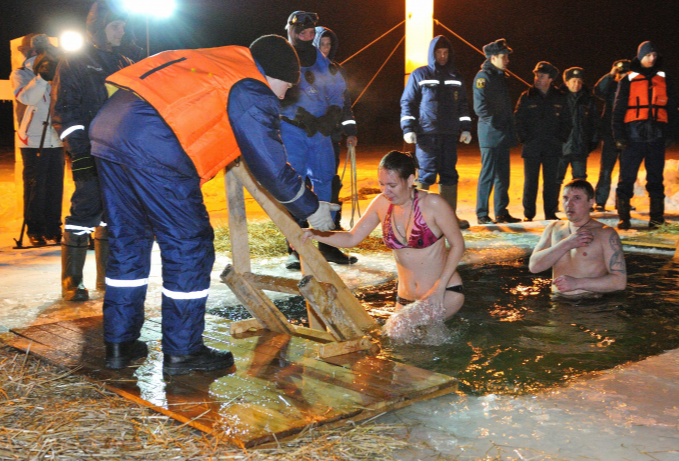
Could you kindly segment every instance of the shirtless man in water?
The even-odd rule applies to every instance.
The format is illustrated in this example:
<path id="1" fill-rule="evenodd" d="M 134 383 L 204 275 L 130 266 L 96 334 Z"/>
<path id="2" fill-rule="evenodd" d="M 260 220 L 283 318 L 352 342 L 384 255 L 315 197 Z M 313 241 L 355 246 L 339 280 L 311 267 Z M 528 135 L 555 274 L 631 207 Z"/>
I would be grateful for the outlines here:
<path id="1" fill-rule="evenodd" d="M 620 239 L 615 229 L 604 225 L 590 217 L 590 210 L 594 205 L 594 192 L 592 187 L 586 180 L 576 179 L 567 184 L 563 190 L 563 206 L 569 221 L 554 221 L 548 225 L 530 258 L 529 268 L 532 273 L 538 273 L 553 268 L 553 289 L 556 294 L 567 296 L 583 296 L 626 289 L 626 267 Z"/>

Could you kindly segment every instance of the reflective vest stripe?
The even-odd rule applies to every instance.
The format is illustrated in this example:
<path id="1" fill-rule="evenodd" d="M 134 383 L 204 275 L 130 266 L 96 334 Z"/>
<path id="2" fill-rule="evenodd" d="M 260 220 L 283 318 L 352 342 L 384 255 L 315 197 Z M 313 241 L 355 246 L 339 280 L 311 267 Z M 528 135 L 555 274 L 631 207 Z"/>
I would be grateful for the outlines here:
<path id="1" fill-rule="evenodd" d="M 412 116 L 403 116 L 401 119 L 401 121 L 412 120 L 416 120 L 416 117 Z"/>
<path id="2" fill-rule="evenodd" d="M 83 130 L 86 128 L 82 125 L 74 125 L 63 131 L 60 137 L 61 140 L 65 139 L 65 138 L 73 132 L 79 130 Z"/>
<path id="3" fill-rule="evenodd" d="M 208 297 L 209 289 L 204 290 L 200 291 L 190 292 L 179 292 L 173 291 L 163 288 L 162 290 L 162 294 L 170 298 L 174 299 L 183 300 L 198 299 Z"/>
<path id="4" fill-rule="evenodd" d="M 433 84 L 437 85 L 440 83 L 439 80 L 423 80 L 417 83 L 421 86 L 424 85 Z"/>
<path id="5" fill-rule="evenodd" d="M 461 81 L 455 80 L 447 80 L 443 83 L 446 85 L 452 85 L 461 86 Z"/>
<path id="6" fill-rule="evenodd" d="M 132 280 L 128 280 L 112 279 L 106 276 L 105 280 L 106 286 L 125 288 L 133 288 L 148 285 L 149 278 Z"/>

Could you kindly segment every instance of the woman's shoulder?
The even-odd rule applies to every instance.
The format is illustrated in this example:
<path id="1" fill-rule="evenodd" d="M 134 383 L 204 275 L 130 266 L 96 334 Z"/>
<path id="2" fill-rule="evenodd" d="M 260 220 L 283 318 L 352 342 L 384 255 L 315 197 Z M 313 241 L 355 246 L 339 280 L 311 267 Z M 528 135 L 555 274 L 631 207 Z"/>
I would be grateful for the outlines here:
<path id="1" fill-rule="evenodd" d="M 420 210 L 424 212 L 429 211 L 437 211 L 441 207 L 445 206 L 447 203 L 439 194 L 418 189 L 417 191 Z"/>

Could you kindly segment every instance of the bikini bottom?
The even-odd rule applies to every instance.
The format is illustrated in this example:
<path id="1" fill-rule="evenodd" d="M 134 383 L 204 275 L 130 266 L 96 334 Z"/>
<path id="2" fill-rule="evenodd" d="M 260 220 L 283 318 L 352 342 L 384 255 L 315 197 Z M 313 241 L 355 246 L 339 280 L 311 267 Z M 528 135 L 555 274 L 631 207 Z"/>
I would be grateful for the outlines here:
<path id="1" fill-rule="evenodd" d="M 445 291 L 449 291 L 463 294 L 463 286 L 461 283 L 460 285 L 456 285 L 447 287 Z M 415 301 L 404 298 L 401 297 L 397 295 L 396 297 L 396 301 L 397 303 L 402 305 L 403 306 L 410 304 L 411 304 Z"/>

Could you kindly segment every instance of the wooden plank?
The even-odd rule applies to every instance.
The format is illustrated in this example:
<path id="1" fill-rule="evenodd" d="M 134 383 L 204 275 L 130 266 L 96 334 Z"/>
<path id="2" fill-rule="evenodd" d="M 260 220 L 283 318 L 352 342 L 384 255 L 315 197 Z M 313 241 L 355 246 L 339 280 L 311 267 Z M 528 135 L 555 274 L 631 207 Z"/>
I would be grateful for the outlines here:
<path id="1" fill-rule="evenodd" d="M 244 272 L 242 275 L 250 284 L 262 290 L 272 291 L 296 295 L 301 295 L 298 286 L 299 280 L 281 277 L 255 274 L 250 272 Z"/>
<path id="2" fill-rule="evenodd" d="M 326 358 L 362 351 L 368 351 L 372 354 L 378 353 L 380 349 L 378 345 L 374 343 L 367 337 L 361 337 L 363 338 L 354 339 L 340 342 L 336 342 L 318 345 L 318 354 L 320 358 Z"/>
<path id="3" fill-rule="evenodd" d="M 377 323 L 363 308 L 353 294 L 330 266 L 310 240 L 302 244 L 303 231 L 290 216 L 283 206 L 279 203 L 262 187 L 256 182 L 243 161 L 238 165 L 232 165 L 230 168 L 243 185 L 279 228 L 309 266 L 312 274 L 320 281 L 330 283 L 337 289 L 339 301 L 345 311 L 363 331 L 370 331 L 378 327 Z"/>
<path id="4" fill-rule="evenodd" d="M 260 290 L 251 285 L 236 272 L 232 265 L 228 265 L 224 270 L 220 277 L 223 282 L 227 284 L 251 315 L 260 321 L 267 329 L 281 333 L 292 334 L 293 332 L 286 318 L 266 295 Z"/>
<path id="5" fill-rule="evenodd" d="M 318 282 L 312 275 L 306 275 L 299 283 L 300 292 L 304 295 L 312 308 L 328 329 L 331 334 L 339 341 L 345 341 L 353 339 L 358 339 L 363 336 L 363 332 L 342 309 L 337 303 L 337 291 L 334 286 L 326 283 Z"/>
<path id="6" fill-rule="evenodd" d="M 224 177 L 227 200 L 229 230 L 231 245 L 231 251 L 233 264 L 240 273 L 251 272 L 251 265 L 249 247 L 247 219 L 245 207 L 244 189 L 241 183 L 231 170 L 227 170 Z"/>

